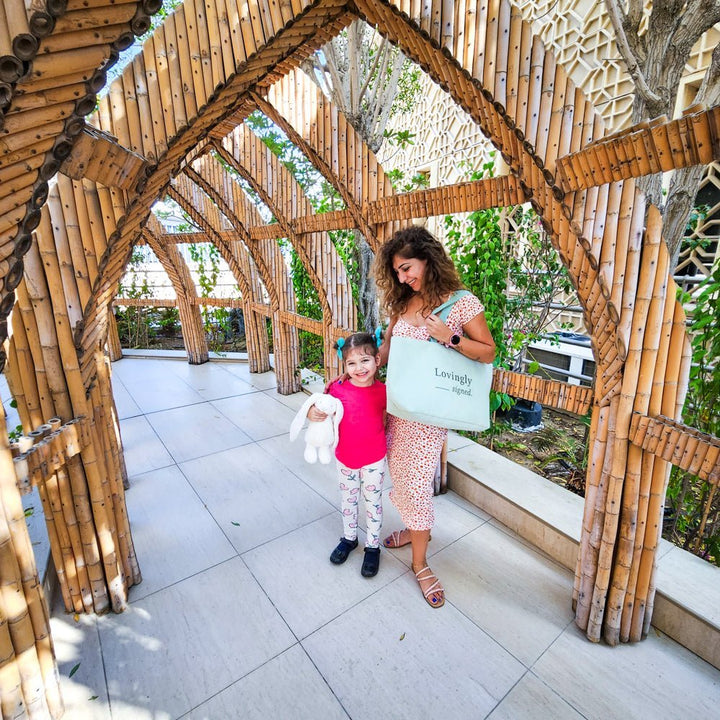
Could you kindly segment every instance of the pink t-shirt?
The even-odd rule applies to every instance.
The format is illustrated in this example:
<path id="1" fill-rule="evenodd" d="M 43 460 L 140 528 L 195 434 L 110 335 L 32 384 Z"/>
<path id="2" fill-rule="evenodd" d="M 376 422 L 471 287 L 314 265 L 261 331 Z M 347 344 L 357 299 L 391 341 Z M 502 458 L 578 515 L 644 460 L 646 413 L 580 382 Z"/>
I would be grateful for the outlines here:
<path id="1" fill-rule="evenodd" d="M 386 455 L 386 441 L 384 421 L 384 413 L 386 409 L 386 389 L 385 384 L 377 380 L 370 387 L 357 387 L 348 380 L 342 383 L 334 382 L 328 390 L 329 394 L 343 402 L 344 414 L 339 426 L 339 441 L 335 453 L 338 460 L 349 468 L 357 469 L 380 460 Z"/>

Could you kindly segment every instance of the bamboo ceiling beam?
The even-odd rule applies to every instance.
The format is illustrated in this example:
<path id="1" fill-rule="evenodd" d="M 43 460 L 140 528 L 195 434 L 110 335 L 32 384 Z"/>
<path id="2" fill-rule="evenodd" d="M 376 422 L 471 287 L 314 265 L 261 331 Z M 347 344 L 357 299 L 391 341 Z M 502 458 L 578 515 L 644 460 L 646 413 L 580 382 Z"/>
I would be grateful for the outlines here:
<path id="1" fill-rule="evenodd" d="M 333 170 L 321 153 L 310 141 L 309 137 L 304 137 L 278 109 L 264 98 L 255 93 L 250 93 L 258 109 L 277 125 L 294 145 L 299 148 L 330 185 L 337 190 L 353 220 L 353 227 L 357 228 L 376 252 L 379 245 L 376 230 L 372 227 L 363 211 L 362 203 L 363 191 L 368 195 L 370 189 L 357 182 L 349 182 L 349 178 L 340 177 L 338 172 Z M 323 108 L 320 99 L 324 100 L 318 87 L 302 71 L 296 70 L 280 82 L 293 82 L 302 84 L 301 90 L 307 102 L 314 99 L 316 107 Z M 337 122 L 334 123 L 332 136 L 323 142 L 318 142 L 326 152 L 333 153 L 333 141 L 337 144 Z M 380 168 L 380 179 L 376 170 L 372 179 L 375 193 L 378 184 L 384 182 L 384 174 Z M 358 135 L 353 138 L 353 144 L 363 148 L 367 153 L 371 152 Z M 353 127 L 348 123 L 346 130 L 346 143 L 348 134 L 357 134 Z M 365 169 L 367 186 L 367 161 L 357 169 L 361 173 Z M 380 166 L 373 154 L 375 169 Z M 356 197 L 359 189 L 361 195 Z"/>
<path id="2" fill-rule="evenodd" d="M 107 186 L 116 187 L 128 191 L 136 188 L 139 182 L 145 179 L 148 161 L 140 155 L 120 145 L 115 137 L 92 126 L 86 125 L 74 143 L 72 151 L 60 167 L 60 172 L 76 180 L 86 178 Z"/>
<path id="3" fill-rule="evenodd" d="M 671 121 L 661 118 L 637 124 L 622 131 L 591 143 L 579 151 L 560 158 L 556 164 L 563 189 L 568 192 L 575 191 L 628 178 L 663 172 L 699 164 L 707 165 L 720 159 L 720 105 L 709 109 L 698 110 L 692 107 L 680 118 Z"/>
<path id="4" fill-rule="evenodd" d="M 288 276 L 276 278 L 272 270 L 272 258 L 266 258 L 262 250 L 273 250 L 266 245 L 263 249 L 256 243 L 252 243 L 246 229 L 244 216 L 248 208 L 236 208 L 231 195 L 221 190 L 224 185 L 226 189 L 234 181 L 223 167 L 210 157 L 205 156 L 191 165 L 186 166 L 183 171 L 186 176 L 201 189 L 231 223 L 246 250 L 252 257 L 270 297 L 271 306 L 277 311 L 281 305 L 281 295 L 284 301 L 287 293 L 279 291 L 278 281 L 282 282 L 282 290 L 286 291 L 291 284 Z M 254 219 L 259 219 L 259 214 L 255 210 Z"/>
<path id="5" fill-rule="evenodd" d="M 326 319 L 333 317 L 332 299 L 325 286 L 320 268 L 314 261 L 321 255 L 313 250 L 312 246 L 300 238 L 292 230 L 289 217 L 292 213 L 292 207 L 288 205 L 288 193 L 281 194 L 283 190 L 295 182 L 291 177 L 289 172 L 260 140 L 243 125 L 236 129 L 232 135 L 227 137 L 222 145 L 216 146 L 217 154 L 248 183 L 273 214 L 282 230 L 283 236 L 289 239 L 298 253 L 318 295 L 322 307 L 323 315 Z M 308 212 L 310 207 L 301 190 L 292 197 L 300 198 L 302 207 Z M 267 183 L 270 178 L 275 179 L 272 184 Z M 261 168 L 266 168 L 266 173 L 261 174 Z"/>
<path id="6" fill-rule="evenodd" d="M 183 175 L 176 178 L 168 189 L 168 194 L 190 217 L 197 226 L 203 229 L 206 234 L 218 248 L 222 257 L 228 265 L 233 276 L 240 287 L 241 295 L 248 300 L 254 297 L 251 287 L 250 280 L 240 266 L 238 258 L 234 249 L 218 235 L 216 228 L 219 223 L 211 221 L 212 214 L 204 209 L 200 211 L 198 204 L 202 209 L 202 204 L 197 202 L 190 179 Z"/>
<path id="7" fill-rule="evenodd" d="M 374 224 L 396 220 L 405 220 L 456 213 L 471 212 L 476 210 L 516 205 L 524 202 L 517 179 L 513 176 L 502 176 L 435 188 L 418 190 L 386 197 L 363 205 L 362 213 Z M 292 218 L 284 225 L 277 223 L 249 226 L 248 232 L 251 239 L 256 240 L 287 237 L 287 228 L 297 235 L 335 230 L 356 228 L 353 216 L 347 209 L 320 214 L 301 215 Z M 180 233 L 171 235 L 177 243 L 199 242 L 194 233 Z"/>
<path id="8" fill-rule="evenodd" d="M 19 164 L 27 181 L 21 184 L 0 183 L 0 204 L 9 200 L 13 207 L 0 215 L 0 256 L 13 256 L 13 263 L 0 269 L 0 310 L 11 309 L 13 293 L 23 274 L 23 257 L 30 247 L 32 233 L 40 223 L 40 211 L 47 198 L 47 181 L 57 173 L 62 162 L 69 155 L 84 124 L 84 117 L 95 108 L 96 95 L 105 84 L 107 69 L 119 58 L 119 53 L 133 43 L 135 35 L 145 34 L 150 25 L 149 16 L 160 9 L 161 0 L 144 0 L 127 4 L 121 10 L 108 2 L 104 12 L 84 7 L 78 12 L 67 12 L 66 2 L 25 2 L 18 0 L 3 0 L 3 16 L 0 20 L 0 42 L 10 34 L 13 58 L 20 61 L 21 76 L 0 79 L 0 127 L 5 135 L 0 145 L 0 171 Z M 0 311 L 0 345 L 7 336 L 5 315 Z M 0 349 L 0 369 L 5 365 L 4 352 Z M 34 156 L 42 156 L 42 163 L 28 162 Z"/>
<path id="9" fill-rule="evenodd" d="M 296 61 L 293 54 L 302 46 L 307 53 L 323 45 L 353 19 L 342 0 L 326 0 L 321 3 L 285 6 L 282 15 L 284 26 L 266 16 L 268 6 L 257 6 L 263 18 L 263 29 L 256 39 L 252 28 L 243 38 L 246 48 L 236 56 L 234 68 L 220 67 L 211 56 L 209 28 L 205 23 L 185 15 L 186 31 L 191 25 L 197 34 L 200 52 L 192 56 L 190 68 L 181 64 L 179 78 L 183 84 L 193 87 L 197 109 L 195 114 L 188 118 L 187 126 L 175 128 L 168 142 L 165 120 L 170 121 L 163 113 L 163 95 L 155 62 L 155 39 L 151 46 L 147 40 L 143 52 L 132 60 L 135 88 L 124 87 L 125 97 L 132 95 L 147 110 L 139 113 L 142 131 L 143 155 L 157 162 L 143 193 L 129 200 L 125 210 L 127 218 L 146 216 L 152 203 L 165 192 L 171 178 L 178 173 L 186 156 L 218 123 L 231 114 L 244 94 L 253 86 L 277 78 L 278 68 L 289 71 L 285 64 Z M 116 291 L 122 271 L 113 265 L 113 272 L 104 274 L 94 286 L 95 300 L 87 311 L 93 315 L 100 311 L 104 318 L 107 305 Z M 139 234 L 137 226 L 124 221 L 111 240 L 111 254 L 127 257 Z M 127 117 L 125 103 L 110 108 L 109 125 L 101 128 L 114 135 L 119 135 L 116 130 Z M 94 323 L 89 317 L 85 326 L 92 329 L 92 336 L 85 332 L 79 342 L 84 346 L 92 346 L 98 334 L 104 330 L 104 319 Z M 83 364 L 87 364 L 87 374 L 92 372 L 89 358 L 83 357 Z M 178 17 L 176 13 L 176 33 L 178 28 Z M 120 84 L 120 77 L 113 82 Z"/>

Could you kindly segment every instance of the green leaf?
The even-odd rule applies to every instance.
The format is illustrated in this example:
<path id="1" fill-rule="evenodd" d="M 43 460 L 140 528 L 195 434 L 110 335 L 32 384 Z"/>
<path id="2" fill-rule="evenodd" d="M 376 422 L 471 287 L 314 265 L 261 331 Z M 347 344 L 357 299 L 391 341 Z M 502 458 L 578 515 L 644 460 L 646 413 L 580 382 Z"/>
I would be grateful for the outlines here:
<path id="1" fill-rule="evenodd" d="M 404 640 L 405 636 L 405 633 L 403 632 L 400 637 L 399 639 L 400 641 Z"/>
<path id="2" fill-rule="evenodd" d="M 94 695 L 89 698 L 87 698 L 91 701 L 95 700 L 99 697 L 96 695 Z"/>
<path id="3" fill-rule="evenodd" d="M 81 664 L 82 663 L 77 663 L 70 671 L 68 678 L 69 677 L 70 678 L 76 673 L 79 668 Z"/>
<path id="4" fill-rule="evenodd" d="M 240 523 L 239 523 L 235 521 L 231 521 L 231 524 L 235 526 L 240 526 Z"/>

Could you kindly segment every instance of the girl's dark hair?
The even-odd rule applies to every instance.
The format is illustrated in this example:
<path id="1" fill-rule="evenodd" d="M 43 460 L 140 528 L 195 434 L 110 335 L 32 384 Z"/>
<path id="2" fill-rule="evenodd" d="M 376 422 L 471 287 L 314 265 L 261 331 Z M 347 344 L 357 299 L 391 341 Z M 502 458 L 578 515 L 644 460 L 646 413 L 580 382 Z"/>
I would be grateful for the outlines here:
<path id="1" fill-rule="evenodd" d="M 372 334 L 364 332 L 359 332 L 353 334 L 346 338 L 336 342 L 333 347 L 341 352 L 344 361 L 351 350 L 355 348 L 361 348 L 369 354 L 374 356 L 378 354 L 378 344 L 376 336 Z M 382 331 L 379 338 L 382 339 Z"/>
<path id="2" fill-rule="evenodd" d="M 402 314 L 406 311 L 408 303 L 414 292 L 410 286 L 399 281 L 393 266 L 395 256 L 407 259 L 418 259 L 426 261 L 422 282 L 423 310 L 430 311 L 441 304 L 447 295 L 463 287 L 454 264 L 441 242 L 434 237 L 426 228 L 419 226 L 410 226 L 397 232 L 385 243 L 381 247 L 375 259 L 374 272 L 377 285 L 381 292 L 384 309 L 390 317 Z"/>

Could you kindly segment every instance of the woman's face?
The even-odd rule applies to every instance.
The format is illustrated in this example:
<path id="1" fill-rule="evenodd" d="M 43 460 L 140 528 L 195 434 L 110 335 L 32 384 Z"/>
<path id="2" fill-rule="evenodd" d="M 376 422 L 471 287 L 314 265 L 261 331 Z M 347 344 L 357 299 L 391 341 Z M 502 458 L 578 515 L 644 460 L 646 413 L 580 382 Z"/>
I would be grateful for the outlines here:
<path id="1" fill-rule="evenodd" d="M 420 292 L 422 288 L 422 281 L 427 261 L 416 258 L 406 258 L 396 254 L 393 259 L 393 269 L 400 283 L 406 284 L 415 292 Z"/>

